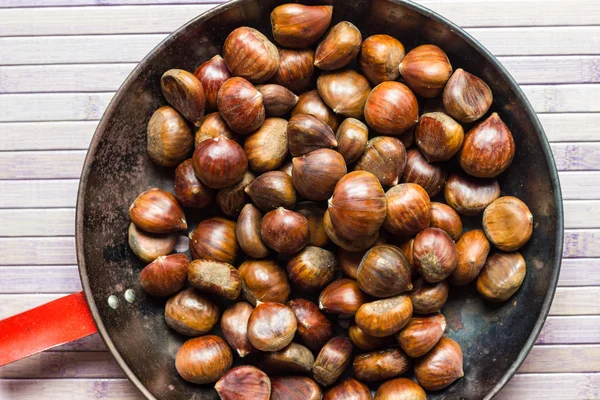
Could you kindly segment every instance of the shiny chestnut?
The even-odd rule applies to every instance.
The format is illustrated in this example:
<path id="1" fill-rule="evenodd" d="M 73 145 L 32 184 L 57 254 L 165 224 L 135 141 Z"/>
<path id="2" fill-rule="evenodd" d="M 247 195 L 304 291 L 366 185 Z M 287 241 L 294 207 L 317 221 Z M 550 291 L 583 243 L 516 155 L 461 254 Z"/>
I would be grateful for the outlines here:
<path id="1" fill-rule="evenodd" d="M 323 386 L 329 386 L 336 382 L 349 365 L 351 361 L 352 345 L 348 338 L 342 337 L 334 337 L 326 343 L 317 356 L 313 368 L 313 376 L 315 380 Z"/>
<path id="2" fill-rule="evenodd" d="M 359 265 L 357 272 L 357 281 L 361 289 L 365 292 L 373 296 L 381 298 L 390 297 L 412 289 L 411 276 L 411 266 L 409 260 L 405 255 L 398 247 L 391 245 L 378 245 L 367 251 Z"/>
<path id="3" fill-rule="evenodd" d="M 315 53 L 315 65 L 322 70 L 334 70 L 342 68 L 346 66 L 355 59 L 361 47 L 362 40 L 362 36 L 359 29 L 355 25 L 348 21 L 342 21 L 332 27 L 325 36 L 318 46 Z"/>
<path id="4" fill-rule="evenodd" d="M 280 57 L 280 63 L 279 68 L 273 79 L 278 84 L 285 87 L 296 94 L 302 94 L 308 89 L 313 81 L 315 71 L 314 60 L 314 50 L 310 49 L 300 49 L 296 50 L 284 49 L 279 49 Z M 297 103 L 300 99 L 300 98 L 297 99 Z"/>
<path id="5" fill-rule="evenodd" d="M 194 72 L 195 77 L 199 80 L 203 87 L 206 100 L 206 107 L 212 110 L 216 110 L 217 106 L 217 95 L 220 88 L 224 82 L 228 80 L 231 76 L 230 72 L 224 59 L 219 55 L 215 55 L 214 57 L 198 66 Z"/>
<path id="6" fill-rule="evenodd" d="M 242 77 L 253 83 L 261 83 L 265 82 L 275 75 L 279 67 L 279 53 L 277 47 L 265 36 L 260 32 L 255 29 L 248 27 L 239 27 L 231 32 L 226 39 L 223 48 L 223 57 L 227 65 L 233 76 Z"/>
<path id="7" fill-rule="evenodd" d="M 165 256 L 171 253 L 175 246 L 177 240 L 177 236 L 173 234 L 163 235 L 146 232 L 140 229 L 133 223 L 130 223 L 128 230 L 128 241 L 130 249 L 134 252 L 135 255 L 143 261 L 149 263 L 161 256 Z"/>
<path id="8" fill-rule="evenodd" d="M 234 221 L 219 217 L 213 217 L 200 222 L 190 235 L 190 251 L 194 259 L 200 258 L 209 260 L 225 262 L 230 264 L 234 262 L 238 254 L 238 246 L 235 233 L 236 225 Z"/>
<path id="9" fill-rule="evenodd" d="M 329 199 L 333 193 L 337 183 L 347 172 L 345 160 L 341 154 L 331 149 L 324 148 L 312 151 L 300 157 L 297 157 L 292 160 L 293 165 L 292 172 L 292 181 L 298 193 L 309 200 L 320 201 Z"/>
<path id="10" fill-rule="evenodd" d="M 295 314 L 288 306 L 278 303 L 270 302 L 264 303 L 260 302 L 255 308 L 250 316 L 248 323 L 248 338 L 253 346 L 259 350 L 264 351 L 277 351 L 283 349 L 292 341 L 296 331 L 297 325 Z"/>
<path id="11" fill-rule="evenodd" d="M 450 278 L 451 283 L 458 285 L 465 285 L 476 279 L 484 265 L 490 250 L 490 243 L 482 230 L 475 230 L 464 233 L 456 243 L 458 257 L 457 266 Z"/>
<path id="12" fill-rule="evenodd" d="M 406 150 L 401 141 L 392 137 L 380 136 L 369 140 L 363 153 L 356 163 L 355 170 L 361 170 L 370 172 L 376 176 L 383 186 L 392 186 L 398 184 L 406 166 L 407 156 Z"/>
<path id="13" fill-rule="evenodd" d="M 414 314 L 430 314 L 439 311 L 447 301 L 449 290 L 448 282 L 444 281 L 436 283 L 429 283 L 419 277 L 414 283 L 414 287 L 410 295 L 411 300 L 413 307 Z"/>
<path id="14" fill-rule="evenodd" d="M 272 391 L 271 392 L 271 400 L 321 400 L 322 393 L 318 384 L 313 380 L 307 377 L 296 376 L 294 377 L 275 377 L 271 378 Z"/>
<path id="15" fill-rule="evenodd" d="M 148 123 L 147 130 L 147 151 L 148 155 L 153 162 L 161 166 L 168 167 L 173 167 L 187 158 L 193 149 L 194 141 L 191 130 L 184 118 L 173 108 L 169 106 L 163 106 L 156 110 Z"/>
<path id="16" fill-rule="evenodd" d="M 308 47 L 317 41 L 323 35 L 330 25 L 333 11 L 333 6 L 310 6 L 299 4 L 289 3 L 278 6 L 271 12 L 271 18 L 272 32 L 276 42 L 285 47 L 294 48 L 303 48 Z"/>
<path id="17" fill-rule="evenodd" d="M 188 282 L 195 288 L 203 292 L 208 292 L 227 299 L 234 300 L 238 298 L 241 291 L 241 279 L 238 270 L 234 268 L 231 264 L 216 261 L 206 260 L 194 260 L 188 265 L 187 272 Z"/>
<path id="18" fill-rule="evenodd" d="M 253 400 L 269 400 L 271 395 L 271 382 L 268 376 L 263 371 L 253 366 L 247 365 L 243 365 L 234 368 L 223 375 L 217 382 L 214 387 L 221 400 L 236 400 L 240 399 L 240 395 L 244 393 L 244 397 Z"/>
<path id="19" fill-rule="evenodd" d="M 158 257 L 140 271 L 139 280 L 140 286 L 148 293 L 154 296 L 159 296 L 159 297 L 172 295 L 184 287 L 186 279 L 186 273 L 190 259 L 184 254 L 173 254 Z"/>
<path id="20" fill-rule="evenodd" d="M 430 98 L 439 96 L 442 92 L 453 71 L 452 67 L 445 52 L 437 46 L 429 44 L 425 44 L 417 47 L 407 53 L 400 64 L 399 69 L 400 73 L 407 84 L 413 91 L 423 97 Z"/>
<path id="21" fill-rule="evenodd" d="M 362 122 L 354 118 L 346 118 L 339 127 L 336 134 L 336 140 L 338 144 L 337 149 L 339 153 L 343 156 L 347 164 L 352 163 L 360 157 L 366 149 L 369 135 L 368 127 Z"/>
<path id="22" fill-rule="evenodd" d="M 238 269 L 242 282 L 243 293 L 246 299 L 251 303 L 256 305 L 258 301 L 265 302 L 276 302 L 285 303 L 288 299 L 291 290 L 285 270 L 272 260 L 248 260 L 241 264 Z"/>
<path id="23" fill-rule="evenodd" d="M 533 232 L 533 217 L 529 209 L 525 203 L 517 198 L 512 196 L 503 196 L 491 203 L 484 211 L 482 223 L 486 236 L 494 246 L 503 251 L 514 251 L 519 249 L 525 245 L 531 237 Z"/>
<path id="24" fill-rule="evenodd" d="M 417 149 L 411 149 L 407 151 L 407 161 L 401 181 L 404 183 L 413 183 L 423 187 L 428 194 L 430 198 L 435 196 L 441 192 L 444 187 L 448 173 L 444 165 L 438 163 L 434 164 L 429 163 Z"/>
<path id="25" fill-rule="evenodd" d="M 327 317 L 320 311 L 318 306 L 309 300 L 301 299 L 293 299 L 286 304 L 293 310 L 297 320 L 297 334 L 305 345 L 313 351 L 319 351 L 323 346 L 333 335 L 333 326 Z"/>
<path id="26" fill-rule="evenodd" d="M 398 67 L 405 55 L 405 49 L 401 42 L 391 36 L 383 34 L 371 35 L 363 41 L 359 57 L 359 62 L 362 72 L 370 81 L 373 85 L 377 85 L 386 81 L 395 81 L 399 76 L 399 71 Z"/>
<path id="27" fill-rule="evenodd" d="M 261 127 L 256 131 L 248 136 L 244 143 L 244 150 L 248 158 L 249 165 L 252 170 L 261 173 L 273 170 L 280 166 L 287 156 L 288 151 L 287 128 L 288 124 L 286 120 L 279 118 L 267 118 Z"/>
<path id="28" fill-rule="evenodd" d="M 408 371 L 411 365 L 410 358 L 401 350 L 396 347 L 391 349 L 381 350 L 373 352 L 361 354 L 355 357 L 353 361 L 353 368 L 354 376 L 361 381 L 366 382 L 372 382 L 391 379 L 399 376 Z"/>
<path id="29" fill-rule="evenodd" d="M 239 356 L 243 358 L 255 350 L 249 341 L 247 335 L 247 328 L 250 315 L 255 308 L 246 302 L 237 302 L 223 312 L 220 323 L 220 327 L 224 338 L 232 349 L 236 351 Z"/>
<path id="30" fill-rule="evenodd" d="M 477 120 L 487 113 L 493 101 L 493 95 L 491 90 L 487 84 L 479 78 L 459 68 L 452 74 L 445 87 L 443 94 L 443 101 L 446 112 L 451 116 L 461 122 L 467 123 L 472 122 Z"/>
<path id="31" fill-rule="evenodd" d="M 252 182 L 255 178 L 255 174 L 247 170 L 241 180 L 231 186 L 226 187 L 218 190 L 216 197 L 216 203 L 224 214 L 231 217 L 237 217 L 240 213 L 242 209 L 249 201 L 248 197 L 245 190 Z"/>
<path id="32" fill-rule="evenodd" d="M 484 179 L 472 177 L 462 173 L 452 174 L 448 177 L 444 190 L 444 194 L 447 204 L 449 205 L 461 215 L 469 216 L 473 216 L 481 214 L 487 206 L 500 197 L 501 190 L 498 181 L 492 178 Z"/>
<path id="33" fill-rule="evenodd" d="M 444 389 L 458 379 L 464 376 L 463 367 L 463 355 L 460 346 L 453 340 L 444 336 L 433 349 L 423 357 L 415 360 L 415 377 L 418 383 L 426 390 L 433 391 Z"/>
<path id="34" fill-rule="evenodd" d="M 305 291 L 314 291 L 323 288 L 333 280 L 337 267 L 337 261 L 335 255 L 329 251 L 318 247 L 311 246 L 307 246 L 293 257 L 287 264 L 287 270 L 289 278 L 292 284 L 299 289 Z"/>
<path id="35" fill-rule="evenodd" d="M 164 314 L 167 325 L 181 334 L 188 336 L 200 336 L 210 332 L 219 320 L 220 312 L 216 303 L 211 299 L 201 294 L 190 288 L 188 288 L 176 294 L 167 301 Z"/>
<path id="36" fill-rule="evenodd" d="M 188 382 L 199 384 L 205 384 L 215 382 L 229 370 L 233 362 L 233 357 L 230 349 L 225 341 L 219 337 L 214 335 L 209 335 L 187 340 L 178 350 L 175 361 L 175 366 L 180 376 Z"/>
<path id="37" fill-rule="evenodd" d="M 236 142 L 222 135 L 217 138 L 206 140 L 200 143 L 196 149 L 193 156 L 193 167 L 197 177 L 209 188 L 218 189 L 227 187 L 236 183 L 242 179 L 248 167 L 248 159 L 241 146 Z"/>
<path id="38" fill-rule="evenodd" d="M 170 69 L 163 74 L 161 78 L 161 87 L 163 95 L 169 104 L 194 125 L 199 126 L 204 115 L 206 100 L 203 85 L 195 75 L 187 71 L 179 69 Z"/>
<path id="39" fill-rule="evenodd" d="M 147 232 L 154 233 L 169 233 L 187 229 L 187 222 L 183 210 L 175 197 L 170 193 L 157 188 L 153 188 L 140 194 L 134 201 L 129 209 L 129 216 L 132 222 L 138 227 Z"/>
<path id="40" fill-rule="evenodd" d="M 334 71 L 320 75 L 317 81 L 317 89 L 320 96 L 327 105 L 336 113 L 347 117 L 351 117 L 359 119 L 363 118 L 365 105 L 371 91 L 371 87 L 367 79 L 362 75 L 350 69 L 340 71 Z"/>
<path id="41" fill-rule="evenodd" d="M 287 136 L 289 151 L 293 157 L 297 157 L 318 149 L 325 148 L 333 148 L 337 146 L 337 142 L 333 130 L 325 122 L 314 116 L 307 114 L 297 114 L 292 117 L 288 123 L 287 128 Z"/>
<path id="42" fill-rule="evenodd" d="M 246 187 L 245 191 L 254 203 L 261 211 L 266 212 L 282 207 L 293 209 L 296 202 L 296 192 L 291 177 L 285 173 L 280 171 L 269 171 L 257 177 L 251 184 Z"/>
<path id="43" fill-rule="evenodd" d="M 264 242 L 268 247 L 277 252 L 283 254 L 293 254 L 301 250 L 308 244 L 309 234 L 308 221 L 302 214 L 279 207 L 278 209 L 268 212 L 263 218 L 261 225 L 261 236 Z"/>
<path id="44" fill-rule="evenodd" d="M 261 93 L 249 82 L 245 79 L 240 77 L 234 77 L 224 82 L 217 95 L 217 104 L 219 112 L 231 130 L 239 134 L 248 134 L 259 128 L 264 122 L 266 113 Z"/>
<path id="45" fill-rule="evenodd" d="M 374 88 L 368 97 L 364 106 L 364 114 L 366 121 L 370 128 L 382 134 L 398 136 L 418 123 L 418 104 L 415 96 L 411 90 L 404 84 L 397 82 L 383 82 Z"/>
<path id="46" fill-rule="evenodd" d="M 446 204 L 436 202 L 432 202 L 430 210 L 431 212 L 430 226 L 444 230 L 454 241 L 458 240 L 462 234 L 463 225 L 460 217 L 456 212 L 456 211 Z"/>
<path id="47" fill-rule="evenodd" d="M 386 192 L 387 206 L 386 217 L 383 223 L 383 227 L 389 232 L 396 235 L 407 236 L 411 236 L 428 227 L 430 223 L 431 214 L 430 209 L 431 202 L 428 194 L 421 186 L 411 183 L 405 183 L 394 186 Z"/>
<path id="48" fill-rule="evenodd" d="M 182 162 L 176 169 L 175 174 L 174 191 L 176 197 L 183 206 L 198 208 L 204 208 L 211 204 L 214 198 L 214 190 L 209 188 L 200 181 L 195 174 L 192 159 L 189 159 Z"/>
<path id="49" fill-rule="evenodd" d="M 306 114 L 314 116 L 327 124 L 334 131 L 336 131 L 340 125 L 340 117 L 333 112 L 322 99 L 316 90 L 311 90 L 313 91 L 306 92 L 300 95 L 296 105 L 291 112 L 292 117 L 293 117 L 299 114 Z"/>
<path id="50" fill-rule="evenodd" d="M 252 204 L 246 204 L 240 213 L 236 225 L 236 236 L 239 246 L 246 255 L 258 259 L 266 257 L 270 252 L 269 248 L 263 243 L 260 233 L 260 226 L 263 216 L 261 212 Z"/>
<path id="51" fill-rule="evenodd" d="M 367 300 L 366 294 L 361 290 L 356 281 L 349 279 L 340 279 L 334 281 L 325 288 L 321 293 L 319 297 L 319 308 L 327 313 L 331 313 L 349 315 L 354 315 L 358 310 Z"/>
<path id="52" fill-rule="evenodd" d="M 411 317 L 413 312 L 412 302 L 409 297 L 404 295 L 400 295 L 394 297 L 386 298 L 363 304 L 356 313 L 355 318 L 356 323 L 366 334 L 377 337 L 384 337 L 392 335 L 405 327 Z"/>
<path id="53" fill-rule="evenodd" d="M 326 206 L 322 204 L 313 202 L 302 202 L 297 204 L 295 211 L 301 214 L 307 218 L 309 229 L 309 240 L 308 245 L 311 246 L 324 247 L 330 242 L 325 230 L 323 221 L 326 210 Z"/>
<path id="54" fill-rule="evenodd" d="M 477 279 L 477 291 L 488 300 L 495 302 L 503 302 L 507 300 L 515 294 L 522 284 L 526 275 L 526 264 L 522 255 L 518 252 L 513 252 L 509 253 L 495 253 L 488 257 Z"/>

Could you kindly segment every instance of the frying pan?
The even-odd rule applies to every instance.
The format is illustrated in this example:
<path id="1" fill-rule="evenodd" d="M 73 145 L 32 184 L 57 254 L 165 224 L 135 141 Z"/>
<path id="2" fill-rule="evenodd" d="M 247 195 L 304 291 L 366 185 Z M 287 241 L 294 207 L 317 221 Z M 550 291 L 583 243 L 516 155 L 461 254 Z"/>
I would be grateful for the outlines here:
<path id="1" fill-rule="evenodd" d="M 164 300 L 146 296 L 136 280 L 143 265 L 133 254 L 127 245 L 128 207 L 138 194 L 154 186 L 172 191 L 173 169 L 158 168 L 146 155 L 146 125 L 154 110 L 165 103 L 160 90 L 160 75 L 171 67 L 191 70 L 218 53 L 228 32 L 239 26 L 249 25 L 270 36 L 270 11 L 285 0 L 235 0 L 206 12 L 180 28 L 150 52 L 125 81 L 108 107 L 95 133 L 84 165 L 78 196 L 76 226 L 77 257 L 84 291 L 0 322 L 0 365 L 55 345 L 93 333 L 97 329 L 109 350 L 130 380 L 149 399 L 217 399 L 213 388 L 188 384 L 179 377 L 174 366 L 174 356 L 185 338 L 168 328 L 163 319 Z M 484 79 L 494 91 L 493 111 L 498 112 L 514 135 L 516 154 L 513 164 L 499 179 L 503 194 L 515 195 L 525 201 L 533 212 L 535 225 L 532 238 L 522 251 L 527 263 L 527 275 L 521 289 L 506 304 L 490 305 L 477 296 L 473 287 L 452 289 L 450 299 L 443 311 L 448 321 L 447 334 L 461 344 L 465 358 L 465 377 L 443 391 L 428 395 L 432 399 L 453 398 L 477 399 L 494 397 L 512 377 L 531 349 L 547 316 L 558 279 L 562 252 L 563 212 L 558 175 L 547 139 L 531 106 L 515 82 L 497 60 L 481 45 L 460 28 L 422 6 L 401 0 L 335 0 L 322 2 L 334 5 L 334 22 L 349 20 L 358 26 L 365 37 L 377 33 L 387 33 L 400 39 L 408 49 L 423 43 L 434 43 L 446 51 L 455 69 L 460 67 Z"/>

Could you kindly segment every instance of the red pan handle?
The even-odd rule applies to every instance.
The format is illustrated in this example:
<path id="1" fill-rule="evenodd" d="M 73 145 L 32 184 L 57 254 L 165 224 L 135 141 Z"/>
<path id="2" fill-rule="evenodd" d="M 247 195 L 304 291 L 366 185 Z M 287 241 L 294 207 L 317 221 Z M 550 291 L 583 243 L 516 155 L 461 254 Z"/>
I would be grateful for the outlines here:
<path id="1" fill-rule="evenodd" d="M 53 347 L 79 339 L 97 332 L 97 330 L 83 292 L 79 292 L 61 298 L 25 312 L 0 321 L 0 366 L 2 366 Z"/>

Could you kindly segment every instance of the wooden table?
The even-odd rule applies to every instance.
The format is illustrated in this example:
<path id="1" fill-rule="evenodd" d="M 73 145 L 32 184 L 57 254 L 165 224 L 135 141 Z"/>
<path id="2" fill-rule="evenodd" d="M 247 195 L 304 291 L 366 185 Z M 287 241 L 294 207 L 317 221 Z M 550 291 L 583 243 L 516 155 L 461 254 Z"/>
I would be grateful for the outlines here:
<path id="1" fill-rule="evenodd" d="M 208 1 L 184 2 L 180 0 L 3 0 L 0 4 L 0 319 L 80 289 L 74 246 L 74 209 L 81 166 L 94 129 L 112 95 L 138 61 L 168 34 L 193 17 L 215 5 Z M 461 25 L 493 52 L 515 77 L 538 112 L 554 151 L 565 201 L 565 245 L 563 267 L 554 304 L 538 342 L 521 369 L 498 398 L 505 399 L 600 399 L 600 0 L 424 0 L 420 2 Z M 84 340 L 49 351 L 0 369 L 0 399 L 141 399 L 135 388 L 128 382 L 96 334 Z"/>

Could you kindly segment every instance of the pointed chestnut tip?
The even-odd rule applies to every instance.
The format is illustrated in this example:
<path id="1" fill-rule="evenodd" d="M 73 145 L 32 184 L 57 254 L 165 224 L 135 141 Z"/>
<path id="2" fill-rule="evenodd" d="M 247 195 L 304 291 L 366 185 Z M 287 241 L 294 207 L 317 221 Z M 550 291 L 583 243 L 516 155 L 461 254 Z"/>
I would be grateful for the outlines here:
<path id="1" fill-rule="evenodd" d="M 182 218 L 180 221 L 180 229 L 183 230 L 187 229 L 188 227 L 187 222 L 185 218 Z"/>
<path id="2" fill-rule="evenodd" d="M 333 147 L 337 147 L 338 146 L 338 142 L 335 138 L 333 141 L 332 139 L 332 145 Z"/>

